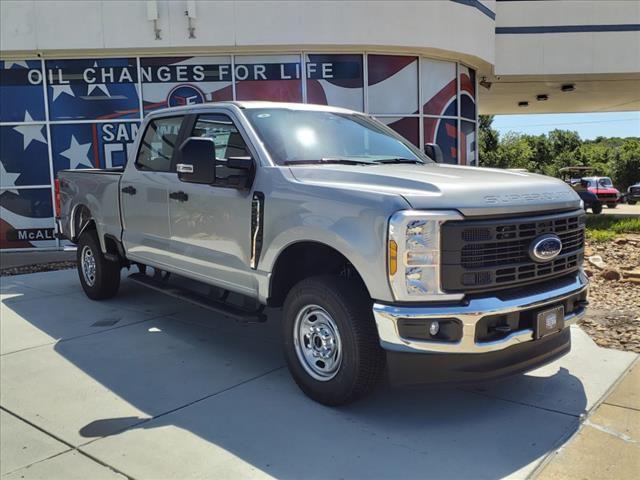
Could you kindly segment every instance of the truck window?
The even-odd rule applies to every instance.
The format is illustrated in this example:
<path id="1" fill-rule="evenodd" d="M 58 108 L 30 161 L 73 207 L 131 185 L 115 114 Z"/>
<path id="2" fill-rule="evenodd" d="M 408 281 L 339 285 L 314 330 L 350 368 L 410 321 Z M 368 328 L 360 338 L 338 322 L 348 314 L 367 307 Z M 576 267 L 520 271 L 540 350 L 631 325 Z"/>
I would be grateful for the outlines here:
<path id="1" fill-rule="evenodd" d="M 228 116 L 220 114 L 199 115 L 191 136 L 211 138 L 214 140 L 216 147 L 216 157 L 219 159 L 226 159 L 230 157 L 246 156 L 249 155 L 246 144 L 244 140 L 233 122 Z"/>
<path id="2" fill-rule="evenodd" d="M 178 117 L 172 117 L 155 119 L 150 122 L 144 134 L 136 160 L 136 165 L 138 169 L 151 171 L 164 172 L 170 172 L 171 162 L 183 118 L 183 116 Z"/>
<path id="3" fill-rule="evenodd" d="M 204 137 L 213 139 L 216 147 L 216 158 L 219 160 L 225 160 L 231 157 L 242 157 L 251 155 L 242 136 L 231 118 L 226 115 L 220 114 L 199 115 L 194 126 L 191 136 L 196 137 Z M 229 169 L 222 164 L 217 164 L 216 169 L 216 183 L 225 184 L 224 179 L 232 175 L 237 175 L 237 170 Z"/>

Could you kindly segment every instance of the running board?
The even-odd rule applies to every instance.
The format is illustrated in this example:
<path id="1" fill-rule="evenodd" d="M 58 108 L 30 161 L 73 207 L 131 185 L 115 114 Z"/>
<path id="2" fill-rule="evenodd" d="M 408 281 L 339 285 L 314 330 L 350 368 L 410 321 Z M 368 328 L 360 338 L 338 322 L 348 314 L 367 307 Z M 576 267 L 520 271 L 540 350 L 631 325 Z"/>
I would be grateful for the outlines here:
<path id="1" fill-rule="evenodd" d="M 265 322 L 267 318 L 263 311 L 263 306 L 256 310 L 248 310 L 236 305 L 219 301 L 185 288 L 181 288 L 178 286 L 142 273 L 134 273 L 127 277 L 133 281 L 149 288 L 207 309 L 211 310 L 222 315 L 244 323 L 258 323 Z"/>

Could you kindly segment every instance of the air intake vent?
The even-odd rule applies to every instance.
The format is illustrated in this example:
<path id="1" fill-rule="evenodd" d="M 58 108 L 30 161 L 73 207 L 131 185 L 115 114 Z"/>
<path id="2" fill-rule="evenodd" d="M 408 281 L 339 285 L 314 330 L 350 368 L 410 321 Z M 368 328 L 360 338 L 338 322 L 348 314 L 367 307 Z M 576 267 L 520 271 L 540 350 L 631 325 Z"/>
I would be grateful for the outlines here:
<path id="1" fill-rule="evenodd" d="M 462 232 L 462 238 L 465 242 L 484 241 L 491 239 L 491 232 L 487 229 L 480 229 L 474 228 L 476 229 L 467 229 Z"/>
<path id="2" fill-rule="evenodd" d="M 467 273 L 463 274 L 462 283 L 466 286 L 473 286 L 486 285 L 491 283 L 491 272 L 485 271 L 486 272 L 481 272 Z"/>

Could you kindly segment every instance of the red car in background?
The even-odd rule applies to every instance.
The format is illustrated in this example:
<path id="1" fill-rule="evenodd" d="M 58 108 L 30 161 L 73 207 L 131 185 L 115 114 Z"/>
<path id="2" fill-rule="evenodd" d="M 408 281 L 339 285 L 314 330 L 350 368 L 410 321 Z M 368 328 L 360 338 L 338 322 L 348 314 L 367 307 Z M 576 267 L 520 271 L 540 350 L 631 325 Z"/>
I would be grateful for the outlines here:
<path id="1" fill-rule="evenodd" d="M 608 208 L 615 208 L 621 196 L 620 192 L 614 187 L 610 177 L 583 177 L 582 180 L 588 182 L 588 191 L 596 195 L 601 202 L 607 205 Z"/>

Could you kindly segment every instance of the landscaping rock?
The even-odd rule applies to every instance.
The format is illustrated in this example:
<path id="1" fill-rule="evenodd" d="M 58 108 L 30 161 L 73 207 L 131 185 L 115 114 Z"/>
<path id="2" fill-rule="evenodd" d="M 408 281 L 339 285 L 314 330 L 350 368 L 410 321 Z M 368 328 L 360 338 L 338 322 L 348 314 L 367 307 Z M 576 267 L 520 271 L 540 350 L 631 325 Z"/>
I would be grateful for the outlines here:
<path id="1" fill-rule="evenodd" d="M 618 271 L 610 269 L 605 269 L 601 274 L 602 277 L 606 280 L 612 281 L 614 280 L 618 280 L 621 278 L 621 274 Z"/>
<path id="2" fill-rule="evenodd" d="M 600 255 L 593 255 L 588 257 L 588 260 L 591 264 L 600 269 L 604 269 L 606 265 L 603 259 Z"/>

